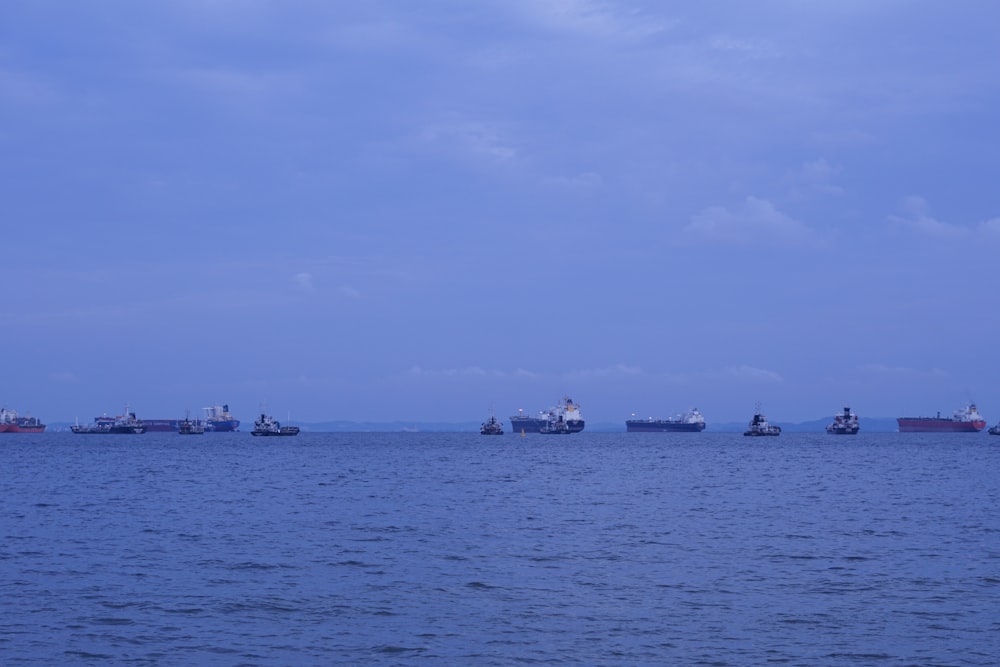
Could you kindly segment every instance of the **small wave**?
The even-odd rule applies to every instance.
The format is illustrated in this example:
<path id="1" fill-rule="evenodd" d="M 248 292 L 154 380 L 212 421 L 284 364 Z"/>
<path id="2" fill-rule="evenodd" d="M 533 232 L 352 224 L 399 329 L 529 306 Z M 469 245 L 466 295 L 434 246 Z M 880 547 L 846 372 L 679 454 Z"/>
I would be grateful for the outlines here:
<path id="1" fill-rule="evenodd" d="M 116 656 L 105 654 L 74 650 L 68 650 L 63 652 L 63 655 L 90 660 L 111 660 Z"/>
<path id="2" fill-rule="evenodd" d="M 94 623 L 102 625 L 125 626 L 130 625 L 134 625 L 135 623 L 132 619 L 116 617 L 99 617 L 92 619 Z"/>
<path id="3" fill-rule="evenodd" d="M 374 647 L 374 652 L 389 654 L 416 653 L 426 651 L 426 649 L 422 647 L 405 647 L 389 645 Z"/>

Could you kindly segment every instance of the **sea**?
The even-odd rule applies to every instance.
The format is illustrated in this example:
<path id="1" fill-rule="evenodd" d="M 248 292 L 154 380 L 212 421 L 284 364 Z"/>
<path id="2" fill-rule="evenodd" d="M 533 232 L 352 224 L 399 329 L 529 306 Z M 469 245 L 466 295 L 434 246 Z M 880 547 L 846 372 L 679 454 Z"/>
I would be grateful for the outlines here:
<path id="1" fill-rule="evenodd" d="M 477 433 L 306 433 L 286 438 L 254 438 L 248 433 L 183 436 L 171 433 L 108 436 L 62 433 L 0 434 L 0 664 L 5 665 L 908 665 L 1000 665 L 1000 437 L 978 434 L 861 433 L 856 436 L 796 433 L 761 439 L 722 433 L 678 434 L 584 433 L 572 435 L 481 436 Z"/>

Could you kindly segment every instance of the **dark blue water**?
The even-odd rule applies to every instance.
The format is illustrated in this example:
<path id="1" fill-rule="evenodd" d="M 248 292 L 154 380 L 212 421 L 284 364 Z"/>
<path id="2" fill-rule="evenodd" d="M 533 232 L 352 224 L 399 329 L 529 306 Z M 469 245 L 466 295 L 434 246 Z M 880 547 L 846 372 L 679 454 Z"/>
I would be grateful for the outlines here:
<path id="1" fill-rule="evenodd" d="M 247 434 L 100 436 L 0 434 L 0 663 L 7 665 L 127 664 L 144 665 L 511 665 L 516 663 L 582 665 L 997 665 L 1000 652 L 1000 438 L 976 435 L 863 434 L 851 438 L 797 433 L 765 440 L 725 434 L 597 434 L 484 437 L 477 434 L 307 434 L 285 439 L 256 439 Z"/>

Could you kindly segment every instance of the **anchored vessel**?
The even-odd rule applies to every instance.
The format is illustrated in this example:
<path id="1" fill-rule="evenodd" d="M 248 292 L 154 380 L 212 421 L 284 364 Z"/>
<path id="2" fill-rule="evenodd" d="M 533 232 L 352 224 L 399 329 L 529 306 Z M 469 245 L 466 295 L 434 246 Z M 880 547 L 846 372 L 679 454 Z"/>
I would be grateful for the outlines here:
<path id="1" fill-rule="evenodd" d="M 198 420 L 192 421 L 187 417 L 179 423 L 178 433 L 182 435 L 188 435 L 205 434 L 205 426 Z"/>
<path id="2" fill-rule="evenodd" d="M 130 411 L 126 404 L 124 414 L 113 417 L 105 415 L 94 418 L 94 422 L 89 425 L 75 425 L 71 427 L 72 433 L 83 434 L 142 434 L 146 432 L 146 428 L 143 422 L 137 418 L 135 413 Z"/>
<path id="3" fill-rule="evenodd" d="M 859 429 L 859 420 L 857 415 L 851 412 L 850 408 L 845 406 L 842 413 L 835 416 L 834 421 L 826 427 L 826 431 L 831 434 L 846 435 L 854 435 L 858 433 Z"/>
<path id="4" fill-rule="evenodd" d="M 503 435 L 503 429 L 502 425 L 492 413 L 487 421 L 482 424 L 480 432 L 483 435 Z"/>
<path id="5" fill-rule="evenodd" d="M 524 415 L 523 410 L 519 410 L 517 415 L 510 416 L 511 427 L 515 432 L 534 433 L 544 432 L 541 430 L 552 423 L 565 423 L 565 430 L 569 433 L 576 433 L 584 430 L 585 423 L 580 410 L 580 406 L 568 397 L 564 397 L 560 403 L 546 411 L 539 412 L 535 417 Z"/>
<path id="6" fill-rule="evenodd" d="M 261 413 L 260 418 L 255 421 L 254 428 L 251 432 L 253 436 L 293 436 L 298 434 L 300 430 L 297 426 L 281 426 L 280 423 L 265 413 Z"/>
<path id="7" fill-rule="evenodd" d="M 3 408 L 0 411 L 0 432 L 17 433 L 40 433 L 44 431 L 46 427 L 38 418 L 27 416 L 18 416 L 16 411 Z"/>
<path id="8" fill-rule="evenodd" d="M 975 404 L 970 404 L 966 407 L 960 408 L 953 413 L 952 417 L 941 417 L 940 412 L 934 417 L 905 417 L 897 418 L 899 432 L 980 432 L 986 427 L 986 421 L 978 411 Z"/>
<path id="9" fill-rule="evenodd" d="M 781 429 L 778 425 L 770 425 L 758 406 L 758 407 L 748 427 L 748 430 L 744 432 L 744 436 L 777 436 L 781 434 Z"/>
<path id="10" fill-rule="evenodd" d="M 706 428 L 705 420 L 696 407 L 688 412 L 666 419 L 632 419 L 626 420 L 626 432 L 700 432 Z"/>
<path id="11" fill-rule="evenodd" d="M 207 431 L 220 432 L 226 432 L 237 431 L 241 422 L 230 414 L 228 404 L 224 404 L 204 408 L 206 415 L 205 420 L 205 427 Z"/>

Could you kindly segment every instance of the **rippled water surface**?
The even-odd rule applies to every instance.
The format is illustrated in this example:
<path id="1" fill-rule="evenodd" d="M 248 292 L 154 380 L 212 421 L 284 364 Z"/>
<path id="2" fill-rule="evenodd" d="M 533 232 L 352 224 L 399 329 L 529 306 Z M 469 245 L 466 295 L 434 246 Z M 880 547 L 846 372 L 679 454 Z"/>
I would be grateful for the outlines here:
<path id="1" fill-rule="evenodd" d="M 588 434 L 485 437 L 474 434 L 303 434 L 295 438 L 255 439 L 248 434 L 85 436 L 58 433 L 0 435 L 0 663 L 7 665 L 124 664 L 150 665 L 509 664 L 698 665 L 997 665 L 1000 659 L 1000 438 L 975 435 L 872 434 L 847 437 L 793 433 L 765 440 L 726 434 Z"/>

